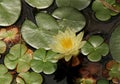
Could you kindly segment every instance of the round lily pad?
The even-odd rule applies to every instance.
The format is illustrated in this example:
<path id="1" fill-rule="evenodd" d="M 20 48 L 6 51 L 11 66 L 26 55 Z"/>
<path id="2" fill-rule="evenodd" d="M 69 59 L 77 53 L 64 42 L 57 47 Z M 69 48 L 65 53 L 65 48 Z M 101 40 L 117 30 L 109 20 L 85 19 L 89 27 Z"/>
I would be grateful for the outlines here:
<path id="1" fill-rule="evenodd" d="M 119 36 L 120 32 L 120 26 L 119 24 L 113 32 L 110 39 L 110 49 L 112 56 L 114 60 L 120 63 L 120 34 Z"/>
<path id="2" fill-rule="evenodd" d="M 1 0 L 0 3 L 0 26 L 8 26 L 15 23 L 19 17 L 21 10 L 21 1 L 19 0 Z"/>
<path id="3" fill-rule="evenodd" d="M 20 84 L 42 84 L 43 80 L 42 76 L 40 74 L 33 72 L 25 72 L 27 73 L 22 73 L 18 74 L 18 77 L 16 79 L 17 83 Z"/>
<path id="4" fill-rule="evenodd" d="M 53 0 L 25 0 L 27 3 L 33 7 L 35 7 L 41 9 L 49 7 L 53 2 Z"/>
<path id="5" fill-rule="evenodd" d="M 75 30 L 77 32 L 84 28 L 84 27 L 86 23 L 86 22 L 85 18 L 82 13 L 81 13 L 77 10 L 73 8 L 67 7 L 62 7 L 57 9 L 52 13 L 53 17 L 56 17 L 54 18 L 58 19 L 58 23 L 61 29 L 62 27 L 64 29 L 68 27 Z"/>
<path id="6" fill-rule="evenodd" d="M 85 8 L 90 4 L 91 0 L 56 0 L 56 3 L 58 7 L 66 7 L 64 6 L 76 8 L 79 10 L 81 10 Z"/>
<path id="7" fill-rule="evenodd" d="M 46 48 L 46 49 L 50 48 L 48 46 L 49 42 L 50 44 L 52 40 L 52 36 L 58 32 L 58 29 L 59 27 L 56 21 L 53 17 L 48 14 L 43 13 L 39 13 L 36 17 L 37 25 L 36 25 L 30 21 L 28 20 L 25 21 L 22 27 L 22 31 L 21 29 L 22 35 L 23 37 L 26 42 L 31 46 L 37 49 L 42 48 Z"/>

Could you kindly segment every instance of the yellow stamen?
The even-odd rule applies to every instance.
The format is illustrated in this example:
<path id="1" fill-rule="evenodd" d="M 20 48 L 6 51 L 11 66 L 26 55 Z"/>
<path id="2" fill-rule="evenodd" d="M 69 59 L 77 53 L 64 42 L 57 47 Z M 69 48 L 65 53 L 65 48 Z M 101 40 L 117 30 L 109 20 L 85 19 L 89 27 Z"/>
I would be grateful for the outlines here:
<path id="1" fill-rule="evenodd" d="M 61 39 L 61 42 L 60 42 L 62 46 L 64 49 L 68 49 L 72 47 L 73 47 L 72 39 L 70 38 L 65 38 Z"/>

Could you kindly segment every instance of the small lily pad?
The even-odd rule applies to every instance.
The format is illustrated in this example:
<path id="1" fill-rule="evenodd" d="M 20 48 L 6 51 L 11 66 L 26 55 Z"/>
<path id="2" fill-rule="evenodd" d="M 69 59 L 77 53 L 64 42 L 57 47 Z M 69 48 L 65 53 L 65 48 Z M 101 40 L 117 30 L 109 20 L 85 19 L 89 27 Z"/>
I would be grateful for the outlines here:
<path id="1" fill-rule="evenodd" d="M 41 9 L 49 7 L 53 2 L 53 0 L 25 0 L 27 3 L 33 7 L 35 7 Z"/>
<path id="2" fill-rule="evenodd" d="M 43 80 L 42 76 L 40 74 L 33 72 L 25 72 L 27 73 L 22 73 L 18 74 L 18 77 L 16 79 L 17 84 L 42 84 Z"/>
<path id="3" fill-rule="evenodd" d="M 61 7 L 57 9 L 52 13 L 53 17 L 56 17 L 54 18 L 58 19 L 58 23 L 61 29 L 62 27 L 64 30 L 68 27 L 75 30 L 77 32 L 83 29 L 86 23 L 86 21 L 84 15 L 77 10 L 73 8 L 67 7 Z"/>
<path id="4" fill-rule="evenodd" d="M 4 53 L 6 50 L 6 43 L 4 41 L 0 40 L 0 54 Z"/>
<path id="5" fill-rule="evenodd" d="M 3 26 L 8 26 L 15 23 L 19 17 L 21 10 L 21 1 L 19 0 L 1 0 L 0 3 L 0 25 Z"/>
<path id="6" fill-rule="evenodd" d="M 51 16 L 48 14 L 43 13 L 39 13 L 36 17 L 37 25 L 36 25 L 30 21 L 28 20 L 25 21 L 22 27 L 22 31 L 21 29 L 22 35 L 23 37 L 26 42 L 31 46 L 37 49 L 42 48 L 46 48 L 46 49 L 50 48 L 48 46 L 49 42 L 50 44 L 52 40 L 52 36 L 58 32 L 58 29 L 59 27 L 56 20 Z"/>
<path id="7" fill-rule="evenodd" d="M 50 74 L 54 73 L 57 68 L 57 64 L 56 63 L 58 60 L 53 59 L 55 58 L 56 55 L 57 57 L 57 53 L 54 52 L 50 50 L 46 52 L 45 49 L 41 49 L 41 48 L 37 50 L 33 53 L 33 60 L 31 62 L 31 66 L 32 70 L 38 73 L 43 72 L 46 74 Z"/>
<path id="8" fill-rule="evenodd" d="M 75 8 L 79 10 L 81 10 L 85 8 L 90 4 L 91 0 L 56 0 L 56 3 L 58 7 L 71 7 Z"/>
<path id="9" fill-rule="evenodd" d="M 20 40 L 20 36 L 18 28 L 14 26 L 10 26 L 12 27 L 2 28 L 0 30 L 0 39 L 1 39 L 7 43 L 12 42 L 12 43 L 16 43 Z"/>
<path id="10" fill-rule="evenodd" d="M 25 45 L 21 44 L 17 44 L 15 45 L 11 48 L 9 53 L 5 56 L 5 58 L 4 62 L 7 68 L 12 70 L 16 68 L 18 73 L 21 72 L 25 72 L 29 70 L 30 68 L 30 62 L 32 58 L 32 51 L 28 49 L 27 48 Z"/>
<path id="11" fill-rule="evenodd" d="M 114 16 L 118 14 L 119 13 L 119 9 L 118 8 L 117 9 L 118 5 L 115 0 L 95 0 L 92 5 L 92 8 L 95 13 L 96 18 L 102 21 L 106 21 L 110 19 L 112 15 L 113 16 Z"/>
<path id="12" fill-rule="evenodd" d="M 0 64 L 0 83 L 3 84 L 11 84 L 12 80 L 12 76 L 8 71 L 8 70 L 4 65 Z"/>
<path id="13" fill-rule="evenodd" d="M 91 36 L 86 43 L 81 49 L 81 51 L 83 55 L 87 55 L 88 59 L 91 61 L 96 62 L 100 60 L 101 60 L 102 56 L 106 56 L 108 54 L 109 50 L 109 48 L 107 44 L 102 42 L 104 42 L 104 39 L 102 37 L 95 35 L 97 36 Z"/>

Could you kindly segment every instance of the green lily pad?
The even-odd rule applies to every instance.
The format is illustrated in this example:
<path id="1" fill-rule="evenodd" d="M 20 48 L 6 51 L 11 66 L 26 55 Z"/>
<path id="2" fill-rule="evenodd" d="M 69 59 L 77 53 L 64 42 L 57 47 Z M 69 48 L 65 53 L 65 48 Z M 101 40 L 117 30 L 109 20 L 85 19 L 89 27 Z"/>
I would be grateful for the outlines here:
<path id="1" fill-rule="evenodd" d="M 32 58 L 32 53 L 30 51 L 32 50 L 27 49 L 27 47 L 25 45 L 21 44 L 17 44 L 15 45 L 11 48 L 9 53 L 5 56 L 5 58 L 4 62 L 7 68 L 12 70 L 16 68 L 18 73 L 23 72 L 25 72 L 29 70 L 30 68 L 30 62 Z"/>
<path id="2" fill-rule="evenodd" d="M 114 60 L 120 63 L 120 39 L 119 41 L 120 37 L 120 34 L 119 36 L 120 32 L 120 26 L 119 24 L 113 32 L 110 39 L 110 51 L 112 56 Z"/>
<path id="3" fill-rule="evenodd" d="M 46 74 L 52 74 L 54 71 L 55 73 L 55 71 L 57 68 L 57 64 L 55 63 L 59 60 L 55 60 L 55 57 L 59 54 L 57 54 L 54 52 L 50 50 L 46 52 L 45 49 L 41 49 L 41 48 L 37 50 L 33 53 L 33 60 L 31 62 L 31 66 L 32 70 L 38 73 L 43 72 Z"/>
<path id="4" fill-rule="evenodd" d="M 16 79 L 17 84 L 42 84 L 43 80 L 42 76 L 40 74 L 33 72 L 25 72 L 27 73 L 22 73 L 18 74 L 18 77 Z"/>
<path id="5" fill-rule="evenodd" d="M 77 32 L 83 29 L 86 23 L 85 17 L 84 17 L 82 13 L 81 13 L 77 10 L 73 8 L 67 7 L 63 7 L 56 9 L 52 14 L 52 16 L 56 18 L 57 20 L 58 18 L 58 23 L 61 29 L 62 27 L 65 31 L 65 28 L 69 27 L 69 28 L 73 29 Z"/>
<path id="6" fill-rule="evenodd" d="M 4 53 L 6 50 L 6 43 L 4 41 L 0 40 L 0 54 Z"/>
<path id="7" fill-rule="evenodd" d="M 81 51 L 83 55 L 87 55 L 88 59 L 91 61 L 96 62 L 100 60 L 101 60 L 102 56 L 106 56 L 109 52 L 109 48 L 107 44 L 102 42 L 104 42 L 104 39 L 101 37 L 97 35 L 95 36 L 91 36 L 86 43 L 81 49 Z"/>
<path id="8" fill-rule="evenodd" d="M 27 3 L 33 7 L 35 7 L 41 9 L 49 7 L 53 2 L 53 0 L 25 0 Z"/>
<path id="9" fill-rule="evenodd" d="M 21 10 L 21 1 L 19 0 L 1 0 L 0 3 L 0 25 L 3 26 L 8 26 L 15 23 L 19 17 Z"/>
<path id="10" fill-rule="evenodd" d="M 90 4 L 91 0 L 56 0 L 56 3 L 58 7 L 67 7 L 65 6 L 70 7 L 71 7 L 75 8 L 79 10 L 81 10 L 85 8 Z"/>
<path id="11" fill-rule="evenodd" d="M 116 4 L 115 0 L 104 0 L 105 1 L 95 0 L 92 5 L 92 8 L 95 13 L 95 15 L 97 19 L 101 20 L 101 21 L 106 21 L 109 20 L 111 18 L 111 16 L 114 16 L 118 14 L 118 12 L 115 12 L 116 10 L 115 9 L 113 10 L 113 8 L 116 8 L 114 6 L 119 6 Z M 108 6 L 108 4 L 110 5 Z M 119 11 L 118 9 L 117 11 Z M 105 3 L 103 4 L 103 3 Z M 106 4 L 106 6 L 105 5 Z M 107 7 L 106 7 L 107 6 Z"/>
<path id="12" fill-rule="evenodd" d="M 88 41 L 94 46 L 92 47 L 96 47 L 95 48 L 99 46 L 103 43 L 104 39 L 102 37 L 98 36 L 91 36 Z"/>
<path id="13" fill-rule="evenodd" d="M 102 59 L 100 58 L 102 57 L 99 53 L 95 52 L 92 52 L 92 53 L 88 55 L 88 59 L 93 62 L 96 62 Z"/>
<path id="14" fill-rule="evenodd" d="M 39 13 L 36 17 L 37 25 L 36 25 L 30 21 L 28 20 L 25 21 L 22 27 L 22 31 L 21 29 L 22 35 L 23 37 L 26 42 L 31 46 L 37 49 L 42 48 L 47 48 L 45 49 L 49 48 L 48 46 L 49 42 L 50 44 L 52 40 L 52 36 L 57 33 L 59 27 L 56 21 L 53 17 L 48 14 L 43 13 Z"/>
<path id="15" fill-rule="evenodd" d="M 12 76 L 8 71 L 8 70 L 4 65 L 0 64 L 0 83 L 3 84 L 11 84 L 12 80 Z"/>

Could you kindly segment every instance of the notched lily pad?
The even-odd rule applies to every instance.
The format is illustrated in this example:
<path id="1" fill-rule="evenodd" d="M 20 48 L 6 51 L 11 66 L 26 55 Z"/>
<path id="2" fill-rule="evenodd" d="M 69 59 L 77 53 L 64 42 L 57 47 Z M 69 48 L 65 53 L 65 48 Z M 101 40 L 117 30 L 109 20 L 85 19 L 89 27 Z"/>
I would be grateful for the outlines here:
<path id="1" fill-rule="evenodd" d="M 42 48 L 46 48 L 46 49 L 50 48 L 48 46 L 49 42 L 50 44 L 52 40 L 52 36 L 58 32 L 58 29 L 59 27 L 56 21 L 53 17 L 48 14 L 43 13 L 39 13 L 36 17 L 37 25 L 35 25 L 35 24 L 28 20 L 25 21 L 22 27 L 22 31 L 21 29 L 22 35 L 23 37 L 26 42 L 31 46 L 37 49 Z"/>
<path id="2" fill-rule="evenodd" d="M 17 78 L 16 79 L 17 84 L 42 84 L 43 80 L 42 76 L 40 74 L 33 72 L 25 72 L 27 73 L 22 73 L 18 74 Z"/>
<path id="3" fill-rule="evenodd" d="M 50 50 L 49 51 L 45 51 L 45 49 L 41 49 L 41 48 L 37 50 L 33 53 L 33 60 L 31 62 L 31 66 L 32 70 L 38 73 L 43 72 L 46 74 L 50 74 L 54 73 L 57 68 L 57 64 L 55 63 L 59 60 L 56 60 L 55 58 L 58 54 Z"/>
<path id="4" fill-rule="evenodd" d="M 8 26 L 16 22 L 19 17 L 21 10 L 21 1 L 19 0 L 1 0 L 0 3 L 0 25 L 3 26 Z"/>
<path id="5" fill-rule="evenodd" d="M 89 60 L 94 62 L 98 61 L 103 57 L 101 56 L 106 56 L 108 54 L 109 50 L 109 48 L 107 44 L 102 42 L 104 42 L 104 39 L 102 37 L 98 36 L 91 36 L 83 47 L 82 47 L 81 51 L 83 55 L 87 55 L 87 56 Z"/>
<path id="6" fill-rule="evenodd" d="M 27 3 L 33 7 L 35 7 L 41 9 L 49 7 L 53 2 L 53 0 L 25 0 Z"/>
<path id="7" fill-rule="evenodd" d="M 25 72 L 29 70 L 30 68 L 30 62 L 32 59 L 32 52 L 29 48 L 28 50 L 27 47 L 23 44 L 17 44 L 15 45 L 11 48 L 9 53 L 5 56 L 5 58 L 4 62 L 7 68 L 12 70 L 16 68 L 16 70 L 18 73 L 23 72 Z"/>
<path id="8" fill-rule="evenodd" d="M 71 7 L 75 8 L 79 10 L 81 10 L 85 8 L 90 4 L 91 0 L 56 0 L 56 3 L 58 7 Z"/>
<path id="9" fill-rule="evenodd" d="M 12 76 L 8 71 L 8 70 L 4 65 L 0 64 L 0 83 L 3 84 L 11 84 L 12 80 Z"/>
<path id="10" fill-rule="evenodd" d="M 92 8 L 95 13 L 96 18 L 102 21 L 106 21 L 110 19 L 112 17 L 110 16 L 114 16 L 117 15 L 120 11 L 119 7 L 120 9 L 120 5 L 116 3 L 116 0 L 95 0 L 92 5 Z"/>
<path id="11" fill-rule="evenodd" d="M 86 23 L 85 17 L 84 17 L 82 13 L 81 13 L 77 10 L 73 8 L 69 7 L 61 7 L 57 9 L 52 13 L 52 16 L 56 18 L 57 20 L 58 18 L 58 23 L 61 29 L 62 27 L 65 31 L 65 28 L 69 27 L 69 28 L 73 29 L 77 32 L 83 29 Z"/>

